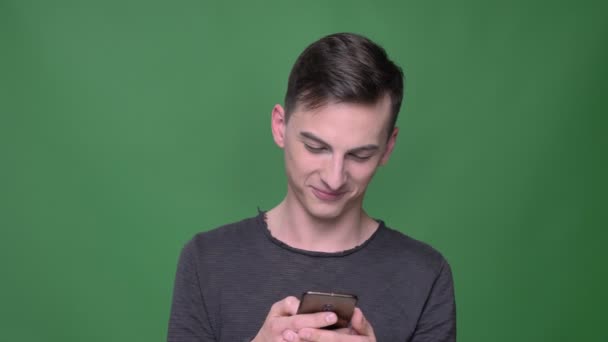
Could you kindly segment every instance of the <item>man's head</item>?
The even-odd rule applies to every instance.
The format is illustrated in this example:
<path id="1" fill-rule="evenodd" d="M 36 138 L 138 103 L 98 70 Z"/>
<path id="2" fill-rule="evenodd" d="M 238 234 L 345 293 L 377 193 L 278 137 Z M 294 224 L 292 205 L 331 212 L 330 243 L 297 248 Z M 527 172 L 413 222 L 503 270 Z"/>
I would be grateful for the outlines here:
<path id="1" fill-rule="evenodd" d="M 348 213 L 356 214 L 361 207 L 366 189 L 378 167 L 387 162 L 395 144 L 398 130 L 394 125 L 401 102 L 403 86 L 401 70 L 388 59 L 383 49 L 364 37 L 351 34 L 337 34 L 323 38 L 309 46 L 297 60 L 291 73 L 284 108 L 276 104 L 272 113 L 272 130 L 275 143 L 284 150 L 288 187 L 287 200 L 312 216 L 322 219 L 338 219 Z"/>
<path id="2" fill-rule="evenodd" d="M 286 119 L 289 120 L 290 116 L 296 109 L 313 110 L 329 103 L 343 103 L 374 104 L 386 96 L 390 97 L 391 111 L 386 133 L 390 136 L 395 125 L 403 97 L 403 74 L 400 68 L 389 59 L 384 49 L 370 40 L 362 36 L 350 33 L 340 33 L 327 36 L 309 45 L 297 59 L 290 73 L 285 100 Z"/>

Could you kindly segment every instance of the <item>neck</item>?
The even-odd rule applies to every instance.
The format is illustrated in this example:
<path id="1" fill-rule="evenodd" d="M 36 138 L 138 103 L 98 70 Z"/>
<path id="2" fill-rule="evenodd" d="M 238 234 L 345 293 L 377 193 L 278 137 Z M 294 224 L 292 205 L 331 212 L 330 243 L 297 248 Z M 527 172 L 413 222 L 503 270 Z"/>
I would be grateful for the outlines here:
<path id="1" fill-rule="evenodd" d="M 377 222 L 370 218 L 360 206 L 344 211 L 339 217 L 328 219 L 313 216 L 302 207 L 298 201 L 290 200 L 289 194 L 279 205 L 268 211 L 267 216 L 268 227 L 274 237 L 293 247 L 310 251 L 327 252 L 337 252 L 351 249 L 363 243 L 374 233 L 378 226 Z"/>

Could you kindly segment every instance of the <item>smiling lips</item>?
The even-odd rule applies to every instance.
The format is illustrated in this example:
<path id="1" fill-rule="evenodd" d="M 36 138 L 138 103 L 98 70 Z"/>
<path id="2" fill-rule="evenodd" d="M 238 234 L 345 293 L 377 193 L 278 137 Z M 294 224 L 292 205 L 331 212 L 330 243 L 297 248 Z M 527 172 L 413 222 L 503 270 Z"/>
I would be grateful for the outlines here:
<path id="1" fill-rule="evenodd" d="M 312 191 L 315 196 L 319 199 L 325 201 L 336 201 L 342 198 L 345 193 L 346 192 L 329 192 L 317 189 L 318 188 L 312 187 Z"/>

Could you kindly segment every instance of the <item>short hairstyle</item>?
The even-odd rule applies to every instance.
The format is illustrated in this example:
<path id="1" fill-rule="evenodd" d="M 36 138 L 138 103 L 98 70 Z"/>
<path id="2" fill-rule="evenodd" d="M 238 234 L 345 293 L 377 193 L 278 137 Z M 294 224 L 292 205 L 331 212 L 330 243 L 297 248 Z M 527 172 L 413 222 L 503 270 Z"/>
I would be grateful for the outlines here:
<path id="1" fill-rule="evenodd" d="M 389 95 L 391 102 L 391 117 L 389 122 L 388 131 L 389 137 L 395 125 L 402 101 L 403 95 L 403 73 L 400 67 L 391 61 L 382 47 L 363 36 L 351 33 L 336 33 L 322 38 L 308 46 L 296 60 L 289 76 L 288 85 L 285 100 L 286 122 L 291 114 L 298 107 L 308 110 L 312 110 L 332 102 L 345 102 L 367 104 L 374 104 L 384 96 Z"/>

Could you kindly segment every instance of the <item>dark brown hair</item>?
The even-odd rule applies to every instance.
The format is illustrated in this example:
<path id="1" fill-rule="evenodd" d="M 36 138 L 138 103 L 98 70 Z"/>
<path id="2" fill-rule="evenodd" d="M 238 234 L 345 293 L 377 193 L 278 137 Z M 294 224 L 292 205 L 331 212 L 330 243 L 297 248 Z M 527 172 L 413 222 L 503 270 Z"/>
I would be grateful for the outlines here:
<path id="1" fill-rule="evenodd" d="M 308 46 L 297 59 L 290 73 L 285 100 L 286 121 L 297 106 L 309 110 L 315 109 L 331 102 L 344 102 L 368 104 L 374 104 L 384 96 L 388 94 L 391 101 L 391 118 L 389 122 L 389 136 L 394 128 L 403 97 L 403 73 L 400 67 L 391 61 L 383 48 L 367 38 L 360 35 L 349 33 L 338 33 L 324 37 Z"/>

